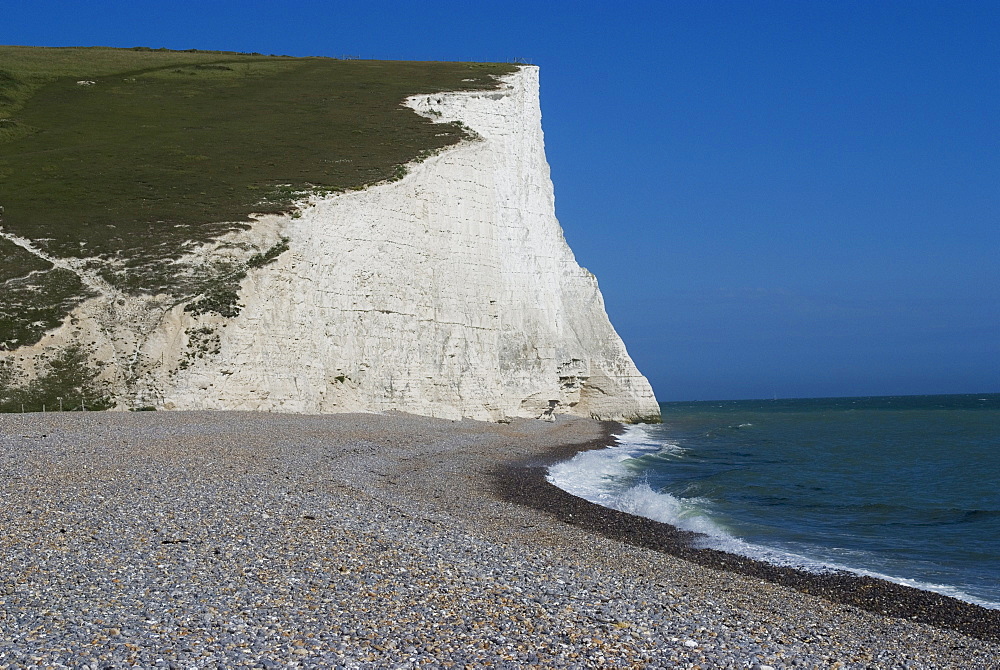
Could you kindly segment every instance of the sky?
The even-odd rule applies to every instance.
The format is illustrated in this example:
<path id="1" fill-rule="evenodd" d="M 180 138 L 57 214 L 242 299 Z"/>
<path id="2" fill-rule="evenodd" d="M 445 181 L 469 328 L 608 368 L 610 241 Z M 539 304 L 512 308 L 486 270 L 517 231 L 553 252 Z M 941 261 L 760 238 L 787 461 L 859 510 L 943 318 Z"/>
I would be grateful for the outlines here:
<path id="1" fill-rule="evenodd" d="M 914 0 L 610 2 L 346 2 L 311 0 L 217 2 L 0 0 L 0 44 L 196 48 L 294 55 L 413 60 L 527 61 L 540 66 L 543 126 L 560 222 L 579 262 L 599 278 L 610 318 L 661 401 L 761 398 L 1000 392 L 1000 3 Z"/>

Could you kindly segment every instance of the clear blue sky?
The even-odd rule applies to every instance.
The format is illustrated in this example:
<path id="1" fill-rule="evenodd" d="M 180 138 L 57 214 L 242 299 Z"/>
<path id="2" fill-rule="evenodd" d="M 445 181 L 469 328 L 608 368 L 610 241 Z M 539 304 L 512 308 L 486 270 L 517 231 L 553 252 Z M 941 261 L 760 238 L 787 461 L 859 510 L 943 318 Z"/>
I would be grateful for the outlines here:
<path id="1" fill-rule="evenodd" d="M 612 320 L 661 400 L 981 392 L 1000 390 L 1000 2 L 840 1 L 650 2 L 337 2 L 328 0 L 215 2 L 0 0 L 0 43 L 58 46 L 91 45 L 218 49 L 282 54 L 425 60 L 504 60 L 521 57 L 541 66 L 543 123 L 560 219 L 578 260 L 598 275 Z"/>

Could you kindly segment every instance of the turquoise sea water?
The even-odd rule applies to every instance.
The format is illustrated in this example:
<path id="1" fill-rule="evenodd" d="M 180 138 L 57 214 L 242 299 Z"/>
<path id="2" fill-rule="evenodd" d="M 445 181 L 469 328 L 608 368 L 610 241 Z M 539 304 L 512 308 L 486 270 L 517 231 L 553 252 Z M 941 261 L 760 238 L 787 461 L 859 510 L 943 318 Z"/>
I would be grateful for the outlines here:
<path id="1" fill-rule="evenodd" d="M 576 495 L 607 506 L 705 533 L 703 545 L 812 570 L 838 568 L 881 577 L 1000 609 L 1000 394 L 965 395 L 668 403 L 661 404 L 664 425 L 629 427 L 615 447 L 581 454 L 550 469 L 549 480 Z"/>

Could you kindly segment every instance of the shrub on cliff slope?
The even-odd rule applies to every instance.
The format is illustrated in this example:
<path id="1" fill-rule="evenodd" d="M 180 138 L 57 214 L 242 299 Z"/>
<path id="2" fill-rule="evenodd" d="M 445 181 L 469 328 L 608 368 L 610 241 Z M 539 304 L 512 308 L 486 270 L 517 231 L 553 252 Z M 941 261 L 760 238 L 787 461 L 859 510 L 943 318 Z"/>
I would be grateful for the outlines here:
<path id="1" fill-rule="evenodd" d="M 87 349 L 80 344 L 73 344 L 52 354 L 50 358 L 43 362 L 37 376 L 25 384 L 8 361 L 0 361 L 0 412 L 29 412 L 67 410 L 96 410 L 107 409 L 113 405 L 108 392 L 107 384 L 99 379 L 99 371 L 93 366 Z"/>
<path id="2" fill-rule="evenodd" d="M 12 411 L 14 397 L 17 387 L 16 381 L 18 376 L 12 361 L 4 359 L 0 359 L 0 412 L 7 412 Z"/>

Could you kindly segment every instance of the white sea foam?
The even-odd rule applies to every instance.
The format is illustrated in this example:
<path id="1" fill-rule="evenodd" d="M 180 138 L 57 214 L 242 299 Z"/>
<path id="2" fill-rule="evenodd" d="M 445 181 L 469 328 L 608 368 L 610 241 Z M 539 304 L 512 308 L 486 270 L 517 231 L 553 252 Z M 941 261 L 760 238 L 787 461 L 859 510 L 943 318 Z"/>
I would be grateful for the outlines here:
<path id="1" fill-rule="evenodd" d="M 700 548 L 711 548 L 779 565 L 816 573 L 840 571 L 871 577 L 941 594 L 989 608 L 1000 609 L 1000 603 L 974 597 L 953 586 L 918 581 L 843 564 L 835 560 L 811 558 L 792 551 L 759 545 L 738 538 L 727 532 L 720 521 L 712 517 L 709 501 L 699 498 L 680 498 L 652 489 L 639 467 L 634 467 L 634 459 L 647 455 L 668 453 L 681 454 L 683 447 L 655 438 L 644 425 L 628 426 L 624 433 L 617 437 L 617 444 L 604 449 L 583 452 L 549 468 L 546 480 L 568 493 L 600 505 L 702 534 L 694 545 Z"/>
<path id="2" fill-rule="evenodd" d="M 654 491 L 639 471 L 628 466 L 633 460 L 644 455 L 668 452 L 679 452 L 681 448 L 676 445 L 654 440 L 643 425 L 630 426 L 617 439 L 618 444 L 605 449 L 582 452 L 567 461 L 550 466 L 547 477 L 549 482 L 571 494 L 597 504 L 711 536 L 725 534 L 704 511 L 704 501 L 697 498 L 683 500 L 665 493 Z"/>

